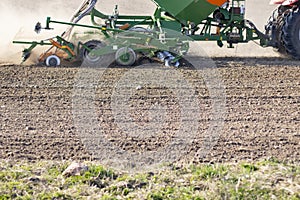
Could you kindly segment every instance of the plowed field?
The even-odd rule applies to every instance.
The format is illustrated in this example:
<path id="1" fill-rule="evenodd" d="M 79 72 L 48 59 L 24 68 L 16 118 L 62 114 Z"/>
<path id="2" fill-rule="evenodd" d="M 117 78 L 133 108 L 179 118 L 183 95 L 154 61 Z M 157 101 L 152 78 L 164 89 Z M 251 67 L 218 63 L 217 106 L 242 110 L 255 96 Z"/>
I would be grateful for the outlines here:
<path id="1" fill-rule="evenodd" d="M 201 138 L 196 139 L 189 148 L 189 154 L 185 158 L 190 158 L 197 162 L 223 162 L 245 160 L 254 160 L 272 157 L 281 160 L 300 161 L 300 73 L 299 62 L 281 58 L 242 58 L 214 58 L 215 62 L 225 88 L 226 104 L 226 114 L 223 126 L 216 143 L 205 157 L 197 157 L 196 153 L 201 147 Z M 67 159 L 94 159 L 92 149 L 85 146 L 74 123 L 73 112 L 74 85 L 76 85 L 76 77 L 81 67 L 56 67 L 1 65 L 0 70 L 0 158 L 27 159 L 33 160 L 42 159 L 52 159 L 56 160 Z M 141 126 L 149 123 L 149 114 L 147 108 L 155 106 L 168 108 L 164 123 L 157 133 L 152 133 L 151 137 L 133 138 L 123 133 L 116 123 L 112 107 L 112 96 L 114 92 L 114 86 L 130 68 L 114 66 L 105 70 L 96 88 L 94 101 L 96 106 L 97 122 L 103 129 L 107 138 L 119 148 L 129 151 L 152 151 L 168 142 L 178 128 L 180 108 L 178 99 L 168 88 L 161 86 L 143 86 L 136 88 L 136 92 L 131 96 L 130 103 L 132 110 L 130 116 Z M 209 93 L 205 89 L 205 85 L 194 69 L 187 67 L 174 69 L 192 83 L 203 113 L 199 115 L 198 122 L 202 124 L 199 129 L 199 135 L 208 128 L 211 101 Z M 155 68 L 156 64 L 149 66 L 144 69 Z"/>

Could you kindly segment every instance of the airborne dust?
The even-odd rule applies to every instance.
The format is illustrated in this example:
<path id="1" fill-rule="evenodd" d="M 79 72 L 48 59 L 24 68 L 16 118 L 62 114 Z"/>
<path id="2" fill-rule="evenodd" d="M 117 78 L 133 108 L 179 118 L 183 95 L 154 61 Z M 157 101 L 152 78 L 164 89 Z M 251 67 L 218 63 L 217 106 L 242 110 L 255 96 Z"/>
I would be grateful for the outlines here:
<path id="1" fill-rule="evenodd" d="M 55 29 L 50 31 L 43 30 L 39 35 L 34 32 L 34 27 L 37 22 L 41 22 L 44 27 L 45 25 L 46 17 L 49 16 L 53 19 L 65 21 L 69 21 L 72 16 L 84 0 L 63 1 L 61 0 L 44 0 L 36 1 L 30 0 L 26 1 L 20 0 L 2 0 L 0 3 L 0 46 L 0 64 L 6 63 L 19 64 L 21 63 L 21 58 L 22 50 L 29 45 L 12 44 L 12 40 L 38 41 L 61 34 L 67 27 L 62 25 L 53 25 Z M 98 9 L 107 14 L 112 13 L 115 4 L 119 4 L 120 14 L 149 14 L 153 13 L 155 7 L 151 0 L 98 0 L 97 9 Z M 276 53 L 269 48 L 265 49 L 260 47 L 252 42 L 249 44 L 239 45 L 234 49 L 219 48 L 215 43 L 209 42 L 202 42 L 202 45 L 209 55 L 214 56 L 276 56 Z M 270 6 L 268 0 L 248 0 L 246 6 L 246 14 L 248 19 L 249 19 L 258 25 L 259 29 L 263 29 L 263 27 L 275 6 Z M 28 64 L 36 62 L 37 57 L 45 47 L 39 47 L 31 54 L 37 54 L 30 57 L 32 59 L 26 62 Z"/>
<path id="2" fill-rule="evenodd" d="M 29 47 L 29 45 L 16 44 L 12 44 L 12 40 L 31 41 L 38 41 L 59 35 L 67 28 L 67 26 L 55 24 L 52 24 L 54 30 L 42 30 L 40 34 L 34 33 L 34 27 L 37 22 L 41 22 L 43 27 L 48 16 L 55 20 L 64 21 L 69 21 L 81 4 L 82 4 L 83 0 L 64 1 L 60 0 L 42 0 L 36 1 L 30 0 L 26 1 L 20 0 L 2 0 L 0 3 L 0 24 L 1 28 L 0 35 L 0 64 L 7 63 L 16 64 L 20 64 L 22 60 L 21 57 L 23 49 Z M 126 1 L 122 0 L 98 0 L 96 7 L 106 14 L 111 14 L 115 5 L 118 4 L 121 12 L 125 14 L 151 14 L 154 10 L 154 4 L 149 0 L 129 0 L 130 4 Z M 38 56 L 46 47 L 37 47 L 32 53 L 31 60 L 27 60 L 25 64 L 35 63 Z M 133 8 L 132 5 L 136 5 Z"/>
<path id="3" fill-rule="evenodd" d="M 21 60 L 22 50 L 30 45 L 12 44 L 12 40 L 37 41 L 58 35 L 67 27 L 63 26 L 55 26 L 55 30 L 49 31 L 43 30 L 40 34 L 34 33 L 34 27 L 37 22 L 41 22 L 44 27 L 45 25 L 47 15 L 56 19 L 67 21 L 69 20 L 79 6 L 82 0 L 67 1 L 57 0 L 46 1 L 46 0 L 35 1 L 31 0 L 27 1 L 19 0 L 2 0 L 0 3 L 0 23 L 1 27 L 0 36 L 0 46 L 1 44 L 0 53 L 0 63 L 7 63 L 20 64 L 22 59 Z M 32 52 L 37 54 L 40 52 Z M 31 62 L 35 62 L 32 59 Z"/>

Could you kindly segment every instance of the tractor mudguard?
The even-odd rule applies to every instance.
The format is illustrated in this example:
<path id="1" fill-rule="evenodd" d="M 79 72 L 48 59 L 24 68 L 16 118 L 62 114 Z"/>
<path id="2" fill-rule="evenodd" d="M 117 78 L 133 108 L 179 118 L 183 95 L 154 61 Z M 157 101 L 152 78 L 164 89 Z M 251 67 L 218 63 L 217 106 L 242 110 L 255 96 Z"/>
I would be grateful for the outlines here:
<path id="1" fill-rule="evenodd" d="M 295 4 L 295 3 L 299 1 L 297 0 L 287 0 L 283 2 L 282 5 L 285 6 L 291 6 Z"/>
<path id="2" fill-rule="evenodd" d="M 271 5 L 278 4 L 285 6 L 289 6 L 293 5 L 299 1 L 300 0 L 271 0 L 270 3 Z"/>

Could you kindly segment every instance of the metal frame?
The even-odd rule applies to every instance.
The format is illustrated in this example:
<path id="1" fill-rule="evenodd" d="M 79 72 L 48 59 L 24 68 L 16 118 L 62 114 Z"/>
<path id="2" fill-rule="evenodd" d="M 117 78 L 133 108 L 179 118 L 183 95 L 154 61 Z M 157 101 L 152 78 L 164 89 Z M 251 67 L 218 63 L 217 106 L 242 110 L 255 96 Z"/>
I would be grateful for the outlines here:
<path id="1" fill-rule="evenodd" d="M 266 46 L 267 37 L 256 28 L 253 23 L 244 19 L 244 13 L 239 10 L 242 4 L 245 5 L 245 0 L 232 0 L 230 6 L 219 7 L 215 7 L 216 10 L 199 23 L 195 24 L 185 19 L 178 19 L 169 14 L 156 2 L 158 6 L 152 16 L 119 15 L 118 6 L 116 6 L 113 15 L 107 15 L 94 8 L 96 0 L 93 0 L 93 7 L 89 8 L 89 12 L 83 15 L 90 15 L 92 25 L 80 24 L 78 22 L 81 18 L 73 22 L 65 22 L 53 20 L 49 17 L 47 17 L 45 29 L 51 30 L 50 24 L 59 24 L 68 25 L 72 28 L 76 26 L 91 29 L 99 30 L 106 37 L 107 48 L 93 52 L 100 55 L 106 52 L 115 52 L 122 47 L 129 47 L 152 58 L 160 49 L 169 50 L 178 48 L 178 44 L 183 46 L 174 54 L 178 55 L 174 58 L 177 60 L 188 51 L 188 45 L 184 43 L 187 37 L 195 41 L 217 41 L 218 46 L 223 47 L 223 41 L 227 41 L 229 48 L 233 48 L 233 44 L 240 43 L 246 43 L 255 40 L 259 40 L 261 46 Z M 62 35 L 50 39 L 37 42 L 13 41 L 13 43 L 22 44 L 32 44 L 29 48 L 23 50 L 23 62 L 29 57 L 31 51 L 38 45 L 50 45 L 51 47 L 46 54 L 40 56 L 41 63 L 54 47 L 62 51 L 67 54 L 66 58 L 69 60 L 76 59 L 79 53 L 80 48 L 84 48 L 91 51 L 79 40 L 75 51 L 75 45 L 67 41 Z M 131 31 L 135 26 L 148 26 L 147 34 Z M 97 18 L 105 20 L 105 24 L 99 24 L 96 22 Z M 174 36 L 169 30 L 180 32 Z M 130 32 L 135 32 L 133 36 L 130 36 Z M 58 56 L 64 59 L 64 56 L 60 55 Z M 68 33 L 72 32 L 69 29 Z"/>

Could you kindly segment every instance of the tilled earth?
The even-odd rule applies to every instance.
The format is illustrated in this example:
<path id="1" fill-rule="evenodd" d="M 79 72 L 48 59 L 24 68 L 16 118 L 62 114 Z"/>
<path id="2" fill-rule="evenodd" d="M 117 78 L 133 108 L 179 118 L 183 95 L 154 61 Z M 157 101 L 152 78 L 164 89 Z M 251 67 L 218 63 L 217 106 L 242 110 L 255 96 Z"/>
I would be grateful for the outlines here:
<path id="1" fill-rule="evenodd" d="M 198 117 L 190 124 L 197 123 L 197 137 L 192 138 L 193 142 L 188 148 L 188 155 L 184 155 L 185 159 L 192 160 L 196 162 L 229 162 L 243 160 L 254 160 L 273 157 L 277 159 L 295 162 L 300 162 L 300 73 L 299 62 L 281 58 L 214 58 L 224 89 L 225 106 L 223 119 L 213 119 L 212 115 L 213 99 L 200 71 L 190 67 L 174 68 L 173 72 L 179 74 L 192 85 L 193 93 L 197 98 L 200 112 L 196 113 Z M 77 95 L 75 88 L 82 87 L 82 91 L 86 86 L 78 86 L 80 81 L 78 74 L 82 73 L 82 67 L 65 67 L 53 68 L 33 66 L 2 65 L 0 69 L 0 159 L 8 158 L 33 160 L 42 159 L 70 159 L 75 160 L 94 159 L 93 147 L 86 144 L 79 133 L 80 127 L 75 123 L 74 114 L 74 99 Z M 149 82 L 141 80 L 132 80 L 137 83 L 131 91 L 126 106 L 129 108 L 124 115 L 130 116 L 122 121 L 122 113 L 118 113 L 114 108 L 122 108 L 122 95 L 119 99 L 116 87 L 123 81 L 124 76 L 136 68 L 147 74 L 158 73 L 153 69 L 164 70 L 160 64 L 145 64 L 145 68 L 137 67 L 128 68 L 115 66 L 107 69 L 102 69 L 102 74 L 97 81 L 91 80 L 94 96 L 88 96 L 79 98 L 91 98 L 97 118 L 95 123 L 103 128 L 105 138 L 118 148 L 131 152 L 138 152 L 153 151 L 167 144 L 181 128 L 182 124 L 191 122 L 181 119 L 182 102 L 187 102 L 189 96 L 179 96 L 174 93 L 174 83 L 166 84 Z M 222 120 L 223 124 L 222 128 L 212 142 L 209 151 L 205 156 L 199 156 L 203 147 L 207 132 L 213 120 Z M 130 126 L 131 122 L 140 127 L 144 127 L 145 132 L 130 134 Z M 190 134 L 182 133 L 183 137 Z M 86 105 L 82 105 L 83 112 Z M 127 123 L 129 129 L 125 131 Z M 162 112 L 161 115 L 154 112 Z"/>

